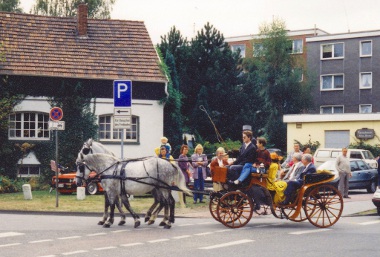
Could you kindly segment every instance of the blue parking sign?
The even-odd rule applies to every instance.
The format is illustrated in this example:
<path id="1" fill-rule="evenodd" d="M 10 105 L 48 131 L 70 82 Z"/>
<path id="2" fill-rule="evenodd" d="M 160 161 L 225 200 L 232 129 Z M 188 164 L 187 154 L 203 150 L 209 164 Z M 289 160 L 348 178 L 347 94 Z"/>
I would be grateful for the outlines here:
<path id="1" fill-rule="evenodd" d="M 115 107 L 131 107 L 132 97 L 132 82 L 130 81 L 115 80 L 113 83 L 114 106 Z"/>

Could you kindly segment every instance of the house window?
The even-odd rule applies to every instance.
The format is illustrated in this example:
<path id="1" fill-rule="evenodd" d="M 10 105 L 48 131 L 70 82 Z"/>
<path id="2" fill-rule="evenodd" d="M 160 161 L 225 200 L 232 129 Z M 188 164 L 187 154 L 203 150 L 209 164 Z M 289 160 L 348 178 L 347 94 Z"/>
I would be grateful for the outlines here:
<path id="1" fill-rule="evenodd" d="M 343 58 L 344 56 L 344 44 L 342 43 L 337 43 L 333 44 L 329 44 L 321 45 L 322 53 L 321 59 L 326 59 Z"/>
<path id="2" fill-rule="evenodd" d="M 23 139 L 31 140 L 35 139 L 40 140 L 48 140 L 50 137 L 48 125 L 49 118 L 49 114 L 41 113 L 25 112 L 23 113 L 17 113 L 9 115 L 9 139 L 25 140 Z"/>
<path id="3" fill-rule="evenodd" d="M 365 57 L 372 56 L 372 41 L 361 41 L 360 44 L 360 55 L 361 57 Z"/>
<path id="4" fill-rule="evenodd" d="M 321 91 L 330 90 L 339 90 L 344 89 L 344 80 L 343 75 L 322 75 L 321 78 Z"/>
<path id="5" fill-rule="evenodd" d="M 293 40 L 292 43 L 292 53 L 294 54 L 303 53 L 303 40 L 301 39 L 296 39 L 298 40 Z"/>
<path id="6" fill-rule="evenodd" d="M 264 49 L 263 44 L 259 43 L 254 43 L 253 46 L 253 56 L 256 57 L 261 56 L 263 55 L 263 51 Z"/>
<path id="7" fill-rule="evenodd" d="M 245 52 L 246 46 L 242 44 L 240 45 L 232 45 L 231 48 L 232 52 L 234 52 L 234 53 L 238 51 L 239 49 L 240 51 L 240 56 L 241 58 L 245 58 Z"/>
<path id="8" fill-rule="evenodd" d="M 331 114 L 340 113 L 344 113 L 344 109 L 343 106 L 321 106 L 320 109 L 320 113 L 323 114 Z"/>
<path id="9" fill-rule="evenodd" d="M 372 113 L 372 105 L 370 104 L 363 104 L 359 105 L 359 113 Z"/>
<path id="10" fill-rule="evenodd" d="M 364 72 L 360 73 L 360 89 L 368 89 L 372 88 L 372 72 Z"/>
<path id="11" fill-rule="evenodd" d="M 103 141 L 121 141 L 121 135 L 123 130 L 124 132 L 124 141 L 129 142 L 137 142 L 138 140 L 139 128 L 139 118 L 136 116 L 132 116 L 131 123 L 131 127 L 126 129 L 114 129 L 113 126 L 113 116 L 111 115 L 105 115 L 103 116 L 99 116 L 99 139 Z"/>
<path id="12" fill-rule="evenodd" d="M 40 176 L 40 167 L 38 166 L 23 166 L 19 168 L 19 176 L 22 177 L 31 177 Z"/>

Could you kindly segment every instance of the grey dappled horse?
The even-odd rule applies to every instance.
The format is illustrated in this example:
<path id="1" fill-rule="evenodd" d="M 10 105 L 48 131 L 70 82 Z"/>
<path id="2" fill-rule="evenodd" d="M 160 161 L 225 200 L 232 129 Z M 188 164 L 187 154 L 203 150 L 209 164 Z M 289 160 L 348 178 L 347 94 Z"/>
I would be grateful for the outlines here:
<path id="1" fill-rule="evenodd" d="M 111 210 L 110 219 L 113 218 L 115 201 L 116 197 L 120 195 L 122 199 L 126 198 L 126 194 L 135 195 L 143 195 L 149 192 L 153 191 L 159 199 L 161 210 L 163 206 L 170 206 L 170 216 L 169 218 L 168 208 L 165 207 L 164 228 L 170 228 L 171 224 L 174 220 L 174 212 L 175 202 L 171 194 L 170 186 L 176 186 L 186 194 L 192 195 L 191 191 L 187 188 L 183 174 L 178 166 L 160 158 L 154 157 L 147 157 L 147 158 L 123 161 L 116 157 L 105 154 L 90 154 L 81 157 L 83 165 L 87 167 L 84 174 L 77 174 L 78 177 L 88 178 L 89 170 L 94 170 L 101 176 L 102 184 L 107 184 L 107 193 L 108 199 L 111 205 Z"/>
<path id="2" fill-rule="evenodd" d="M 96 153 L 101 153 L 108 154 L 114 156 L 115 156 L 113 152 L 109 151 L 104 145 L 100 143 L 95 141 L 91 138 L 84 142 L 83 146 L 78 154 L 77 161 L 76 159 L 77 167 L 77 175 L 79 171 L 80 172 L 84 173 L 84 170 L 86 167 L 82 165 L 78 165 L 81 161 L 81 156 L 80 154 L 84 155 Z M 106 191 L 106 187 L 102 185 L 102 186 L 104 190 L 105 203 L 103 216 L 101 221 L 98 222 L 98 225 L 104 225 L 106 221 L 108 218 L 108 210 L 110 206 L 107 196 Z M 121 219 L 118 225 L 122 225 L 125 224 L 126 216 L 120 204 L 119 199 L 116 199 L 115 202 L 116 206 L 118 209 L 121 215 Z M 77 178 L 76 182 L 79 187 L 82 183 L 82 181 Z M 129 210 L 127 207 L 130 204 L 128 203 L 126 207 L 129 212 Z"/>

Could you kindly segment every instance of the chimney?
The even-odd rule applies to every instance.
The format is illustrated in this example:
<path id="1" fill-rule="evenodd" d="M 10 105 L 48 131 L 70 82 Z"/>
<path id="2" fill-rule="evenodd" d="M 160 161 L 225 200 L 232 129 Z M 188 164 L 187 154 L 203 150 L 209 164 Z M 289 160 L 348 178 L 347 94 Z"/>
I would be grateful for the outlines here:
<path id="1" fill-rule="evenodd" d="M 87 32 L 88 20 L 87 22 L 88 14 L 88 8 L 87 4 L 83 3 L 80 3 L 78 6 L 77 19 L 77 26 L 78 36 L 81 38 L 87 38 Z"/>

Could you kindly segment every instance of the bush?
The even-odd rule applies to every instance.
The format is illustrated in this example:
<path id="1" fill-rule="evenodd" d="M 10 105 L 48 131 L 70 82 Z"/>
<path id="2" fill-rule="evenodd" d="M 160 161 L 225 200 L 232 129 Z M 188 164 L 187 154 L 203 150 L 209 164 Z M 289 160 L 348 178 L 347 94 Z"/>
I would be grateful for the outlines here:
<path id="1" fill-rule="evenodd" d="M 17 184 L 14 180 L 7 178 L 9 177 L 4 176 L 0 176 L 0 193 L 10 193 L 17 192 L 21 191 Z"/>
<path id="2" fill-rule="evenodd" d="M 357 149 L 362 149 L 369 150 L 374 156 L 375 157 L 379 156 L 380 152 L 380 148 L 379 147 L 364 143 L 363 141 L 358 141 L 360 142 L 353 143 L 348 146 L 348 148 Z"/>
<path id="3" fill-rule="evenodd" d="M 5 176 L 0 176 L 0 193 L 8 193 L 21 192 L 22 190 L 22 185 L 26 184 L 30 184 L 33 191 L 34 190 L 46 190 L 50 188 L 50 185 L 47 183 L 45 181 L 42 177 L 20 178 L 14 179 L 14 180 L 9 178 Z"/>

